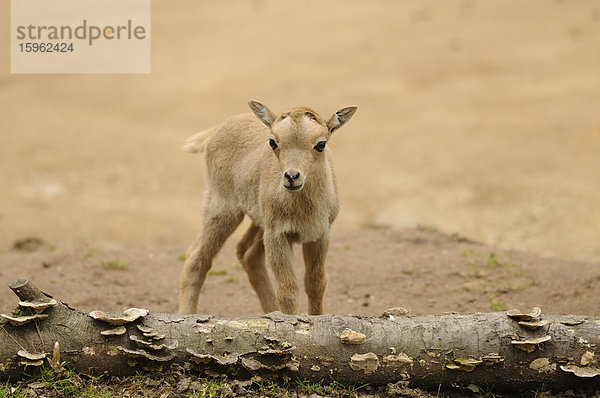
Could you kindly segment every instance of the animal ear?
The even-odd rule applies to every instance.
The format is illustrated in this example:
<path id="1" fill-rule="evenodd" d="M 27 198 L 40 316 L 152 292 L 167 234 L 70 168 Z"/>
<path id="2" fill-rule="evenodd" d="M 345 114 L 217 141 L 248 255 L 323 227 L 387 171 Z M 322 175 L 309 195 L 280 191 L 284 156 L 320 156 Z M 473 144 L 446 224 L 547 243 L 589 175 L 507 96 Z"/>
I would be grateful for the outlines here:
<path id="1" fill-rule="evenodd" d="M 259 102 L 252 100 L 248 101 L 249 106 L 253 112 L 263 123 L 269 127 L 271 127 L 272 123 L 276 119 L 276 115 L 272 112 L 264 105 Z"/>
<path id="2" fill-rule="evenodd" d="M 355 112 L 356 112 L 357 108 L 356 106 L 351 106 L 340 109 L 327 121 L 327 126 L 331 135 L 334 131 L 338 129 L 348 121 L 349 121 Z"/>

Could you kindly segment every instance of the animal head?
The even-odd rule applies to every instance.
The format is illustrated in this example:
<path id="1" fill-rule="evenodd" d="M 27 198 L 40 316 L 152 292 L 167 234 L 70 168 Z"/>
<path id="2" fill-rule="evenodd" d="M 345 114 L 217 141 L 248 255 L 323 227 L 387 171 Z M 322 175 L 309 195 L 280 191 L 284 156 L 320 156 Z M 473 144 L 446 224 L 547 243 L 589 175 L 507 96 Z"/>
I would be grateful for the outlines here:
<path id="1" fill-rule="evenodd" d="M 294 108 L 279 115 L 275 114 L 264 105 L 256 101 L 250 100 L 249 105 L 254 113 L 270 130 L 271 134 L 265 145 L 269 145 L 278 161 L 282 176 L 283 186 L 289 191 L 300 191 L 304 186 L 306 179 L 324 166 L 327 144 L 333 132 L 340 128 L 352 117 L 356 110 L 356 106 L 345 107 L 337 111 L 326 121 L 317 113 L 309 108 L 303 107 Z"/>

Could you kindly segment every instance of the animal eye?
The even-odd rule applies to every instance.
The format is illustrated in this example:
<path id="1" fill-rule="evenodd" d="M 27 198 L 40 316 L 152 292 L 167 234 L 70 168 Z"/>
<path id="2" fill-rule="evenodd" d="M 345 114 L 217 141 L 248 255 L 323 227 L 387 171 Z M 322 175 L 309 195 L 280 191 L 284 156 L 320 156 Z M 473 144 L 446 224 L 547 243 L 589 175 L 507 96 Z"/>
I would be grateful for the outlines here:
<path id="1" fill-rule="evenodd" d="M 269 144 L 273 150 L 275 150 L 279 147 L 278 146 L 275 140 L 271 138 L 270 140 L 269 138 Z"/>
<path id="2" fill-rule="evenodd" d="M 324 151 L 326 145 L 326 141 L 319 141 L 314 147 L 315 150 L 319 152 L 323 152 L 323 149 Z"/>

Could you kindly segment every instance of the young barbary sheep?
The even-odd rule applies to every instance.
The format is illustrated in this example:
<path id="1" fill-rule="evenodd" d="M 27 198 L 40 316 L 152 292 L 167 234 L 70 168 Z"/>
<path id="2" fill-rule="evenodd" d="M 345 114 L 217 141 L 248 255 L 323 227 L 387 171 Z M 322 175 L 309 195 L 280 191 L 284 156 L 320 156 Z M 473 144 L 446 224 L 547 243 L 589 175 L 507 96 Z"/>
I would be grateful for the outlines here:
<path id="1" fill-rule="evenodd" d="M 200 290 L 214 258 L 226 240 L 243 220 L 245 213 L 253 222 L 237 246 L 237 255 L 244 268 L 265 312 L 278 311 L 291 314 L 298 312 L 298 286 L 292 262 L 292 243 L 301 243 L 305 265 L 304 285 L 308 298 L 310 315 L 323 313 L 322 301 L 327 279 L 324 264 L 329 244 L 330 226 L 336 217 L 339 209 L 336 183 L 330 152 L 326 145 L 332 134 L 349 120 L 358 108 L 354 106 L 342 108 L 326 121 L 314 111 L 305 107 L 296 107 L 277 116 L 261 103 L 252 100 L 248 103 L 254 114 L 244 114 L 232 117 L 217 126 L 190 137 L 182 149 L 188 152 L 203 152 L 206 161 L 207 191 L 202 232 L 189 248 L 181 276 L 179 306 L 179 313 L 195 313 Z M 272 269 L 277 285 L 277 294 L 273 288 L 264 260 Z"/>

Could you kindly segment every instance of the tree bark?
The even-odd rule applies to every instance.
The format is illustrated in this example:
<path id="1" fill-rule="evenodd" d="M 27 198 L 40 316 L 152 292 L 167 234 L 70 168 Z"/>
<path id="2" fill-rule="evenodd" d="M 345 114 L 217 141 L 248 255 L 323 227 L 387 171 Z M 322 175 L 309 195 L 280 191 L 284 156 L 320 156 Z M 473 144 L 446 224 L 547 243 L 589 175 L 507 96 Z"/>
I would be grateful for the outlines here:
<path id="1" fill-rule="evenodd" d="M 382 318 L 366 318 L 331 315 L 311 316 L 290 316 L 275 312 L 258 318 L 238 319 L 219 319 L 204 315 L 149 314 L 119 325 L 93 318 L 97 313 L 76 309 L 59 301 L 55 306 L 43 310 L 42 315 L 48 315 L 18 327 L 0 319 L 0 380 L 20 378 L 25 366 L 38 366 L 40 361 L 24 358 L 23 353 L 43 354 L 50 360 L 55 342 L 60 345 L 60 360 L 78 372 L 93 374 L 129 375 L 137 371 L 166 369 L 176 362 L 192 372 L 241 378 L 257 375 L 307 380 L 314 382 L 335 380 L 345 384 L 378 384 L 405 381 L 414 387 L 436 388 L 440 385 L 494 385 L 494 390 L 518 390 L 543 384 L 547 387 L 600 387 L 599 347 L 600 343 L 600 317 L 551 315 L 536 317 L 547 322 L 535 330 L 524 327 L 505 313 L 452 314 L 441 316 L 386 316 Z M 44 302 L 50 299 L 26 280 L 18 280 L 9 285 L 23 302 Z M 35 313 L 28 307 L 19 307 L 26 316 Z M 103 335 L 108 330 L 123 334 Z"/>

